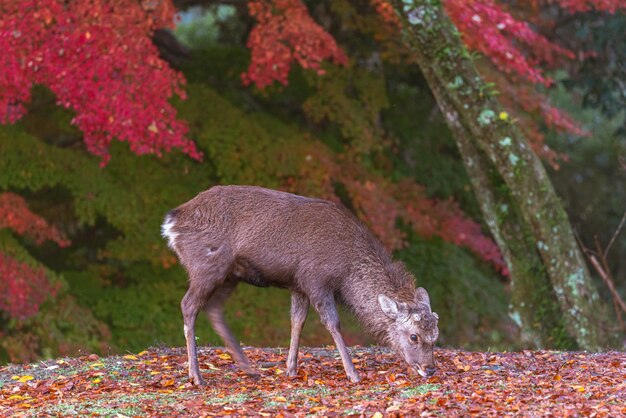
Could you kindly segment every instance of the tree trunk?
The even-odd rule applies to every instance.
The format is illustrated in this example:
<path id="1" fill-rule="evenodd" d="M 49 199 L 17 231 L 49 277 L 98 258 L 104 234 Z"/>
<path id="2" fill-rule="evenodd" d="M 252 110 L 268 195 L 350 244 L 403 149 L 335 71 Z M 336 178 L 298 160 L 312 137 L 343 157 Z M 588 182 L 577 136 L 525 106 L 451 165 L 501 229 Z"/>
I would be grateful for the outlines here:
<path id="1" fill-rule="evenodd" d="M 511 316 L 520 327 L 526 340 L 536 346 L 569 348 L 568 335 L 583 349 L 598 350 L 609 345 L 611 338 L 607 330 L 607 312 L 594 287 L 582 255 L 576 243 L 566 214 L 539 159 L 531 150 L 524 138 L 489 91 L 476 69 L 455 28 L 437 2 L 426 0 L 395 1 L 395 6 L 404 21 L 403 38 L 423 72 L 456 140 L 486 221 L 508 264 L 513 285 Z"/>

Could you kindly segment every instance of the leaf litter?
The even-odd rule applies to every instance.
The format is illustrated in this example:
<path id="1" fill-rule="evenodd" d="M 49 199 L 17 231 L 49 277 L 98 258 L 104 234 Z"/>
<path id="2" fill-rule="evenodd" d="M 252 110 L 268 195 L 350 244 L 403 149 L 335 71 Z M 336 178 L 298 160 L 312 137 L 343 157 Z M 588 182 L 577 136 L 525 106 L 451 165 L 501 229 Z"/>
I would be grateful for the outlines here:
<path id="1" fill-rule="evenodd" d="M 249 377 L 238 369 L 223 348 L 211 347 L 199 350 L 200 369 L 208 385 L 200 388 L 192 385 L 187 377 L 185 349 L 154 348 L 140 353 L 106 357 L 93 355 L 52 360 L 26 365 L 9 365 L 0 367 L 0 416 L 65 416 L 78 415 L 131 417 L 136 416 L 328 416 L 345 415 L 375 417 L 394 416 L 573 416 L 607 417 L 626 416 L 626 353 L 614 352 L 598 353 L 543 351 L 503 352 L 469 352 L 439 348 L 435 353 L 439 369 L 435 375 L 427 379 L 410 374 L 389 350 L 376 347 L 356 347 L 351 350 L 362 380 L 355 385 L 347 380 L 337 352 L 332 347 L 300 349 L 299 376 L 289 378 L 284 371 L 287 349 L 246 347 L 246 353 L 261 375 L 256 379 Z"/>

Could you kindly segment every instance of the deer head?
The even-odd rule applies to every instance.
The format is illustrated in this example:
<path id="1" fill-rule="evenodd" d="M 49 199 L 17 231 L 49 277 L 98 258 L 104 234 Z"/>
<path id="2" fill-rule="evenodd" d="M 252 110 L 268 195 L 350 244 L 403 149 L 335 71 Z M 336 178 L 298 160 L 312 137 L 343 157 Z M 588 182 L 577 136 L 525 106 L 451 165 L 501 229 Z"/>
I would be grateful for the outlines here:
<path id="1" fill-rule="evenodd" d="M 431 310 L 429 296 L 425 289 L 419 287 L 415 293 L 414 300 L 407 302 L 400 302 L 382 294 L 378 296 L 378 303 L 383 312 L 391 321 L 387 330 L 387 342 L 405 361 L 412 369 L 424 377 L 434 375 L 436 368 L 433 353 L 433 349 L 439 334 L 438 325 L 438 315 Z"/>

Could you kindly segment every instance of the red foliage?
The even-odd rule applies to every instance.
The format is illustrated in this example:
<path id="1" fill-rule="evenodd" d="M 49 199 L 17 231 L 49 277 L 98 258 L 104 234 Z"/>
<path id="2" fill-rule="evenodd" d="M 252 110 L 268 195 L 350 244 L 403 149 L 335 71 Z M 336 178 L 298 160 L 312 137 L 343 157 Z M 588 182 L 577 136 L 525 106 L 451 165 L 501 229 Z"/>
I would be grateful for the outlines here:
<path id="1" fill-rule="evenodd" d="M 345 184 L 352 200 L 354 207 L 359 211 L 361 216 L 367 223 L 370 228 L 381 240 L 386 247 L 392 249 L 399 249 L 406 245 L 406 236 L 396 228 L 397 219 L 403 215 L 403 208 L 395 198 L 389 193 L 387 187 L 381 187 L 375 182 L 369 181 L 361 182 L 355 179 L 347 178 Z"/>
<path id="2" fill-rule="evenodd" d="M 469 48 L 479 51 L 489 57 L 499 70 L 508 73 L 514 72 L 533 83 L 551 84 L 551 80 L 544 76 L 538 64 L 543 63 L 553 65 L 559 56 L 574 58 L 574 53 L 551 42 L 533 30 L 527 22 L 517 20 L 493 0 L 478 0 L 469 2 L 461 0 L 445 0 L 444 6 L 449 16 L 462 34 L 463 39 Z"/>
<path id="3" fill-rule="evenodd" d="M 475 255 L 494 266 L 496 270 L 504 276 L 509 276 L 508 268 L 495 242 L 483 234 L 480 224 L 468 218 L 459 207 L 451 198 L 445 201 L 427 198 L 424 188 L 407 180 L 398 185 L 396 194 L 404 208 L 404 218 L 410 222 L 415 232 L 424 237 L 437 236 L 456 245 L 465 247 L 472 251 Z"/>
<path id="4" fill-rule="evenodd" d="M 8 313 L 10 317 L 19 318 L 25 318 L 36 314 L 41 303 L 49 297 L 53 297 L 59 288 L 58 284 L 51 284 L 48 279 L 43 268 L 34 268 L 18 261 L 0 251 L 0 310 Z M 29 210 L 23 198 L 11 193 L 1 193 L 0 198 L 0 229 L 5 228 L 11 229 L 20 235 L 30 235 L 38 245 L 47 240 L 51 240 L 63 247 L 69 245 L 69 241 L 64 237 L 62 233 Z"/>
<path id="5" fill-rule="evenodd" d="M 48 279 L 43 268 L 33 268 L 27 264 L 21 263 L 1 252 L 0 253 L 0 311 L 4 311 L 8 313 L 10 317 L 17 318 L 25 318 L 33 315 L 37 313 L 40 305 L 49 297 L 54 297 L 60 286 L 57 284 L 51 284 Z"/>
<path id="6" fill-rule="evenodd" d="M 250 33 L 247 44 L 251 51 L 251 62 L 247 72 L 241 75 L 245 85 L 253 84 L 262 89 L 276 80 L 286 86 L 291 65 L 295 60 L 301 67 L 315 69 L 318 74 L 324 74 L 324 70 L 320 68 L 322 61 L 331 59 L 335 64 L 348 65 L 348 60 L 331 35 L 313 21 L 306 8 L 299 0 L 253 0 L 248 2 L 249 14 L 256 19 L 257 24 Z"/>
<path id="7" fill-rule="evenodd" d="M 532 29 L 528 23 L 515 18 L 505 10 L 505 6 L 493 0 L 445 0 L 443 4 L 446 11 L 461 33 L 464 41 L 470 49 L 478 50 L 489 58 L 499 70 L 508 73 L 515 73 L 534 83 L 550 84 L 551 80 L 544 76 L 540 65 L 553 65 L 562 57 L 574 59 L 575 53 L 555 44 Z M 626 3 L 622 0 L 543 0 L 547 3 L 556 3 L 569 12 L 581 12 L 593 10 L 612 12 L 626 8 Z"/>
<path id="8" fill-rule="evenodd" d="M 417 233 L 425 237 L 432 235 L 439 236 L 444 240 L 467 248 L 483 260 L 491 264 L 504 276 L 509 276 L 508 268 L 496 244 L 489 238 L 482 233 L 480 224 L 466 217 L 455 202 L 451 200 L 443 201 L 437 201 L 429 199 L 424 199 L 420 201 L 415 201 L 406 208 L 408 217 Z"/>
<path id="9" fill-rule="evenodd" d="M 402 27 L 401 22 L 396 13 L 393 7 L 390 3 L 385 0 L 370 0 L 370 4 L 373 6 L 377 13 L 383 20 L 386 24 L 397 29 Z"/>
<path id="10" fill-rule="evenodd" d="M 138 154 L 153 153 L 158 154 L 176 147 L 196 159 L 202 158 L 192 141 L 186 138 L 187 126 L 176 119 L 176 111 L 166 100 L 174 94 L 184 97 L 184 78 L 159 58 L 158 51 L 149 38 L 156 27 L 173 24 L 173 7 L 170 1 L 100 0 L 67 1 L 61 0 L 0 0 L 0 68 L 0 123 L 15 122 L 24 115 L 33 84 L 43 84 L 55 93 L 59 104 L 76 112 L 72 122 L 82 130 L 88 150 L 102 158 L 102 165 L 109 160 L 108 146 L 114 138 L 128 142 L 132 151 Z"/>
<path id="11" fill-rule="evenodd" d="M 40 244 L 47 240 L 53 241 L 62 247 L 68 246 L 70 243 L 58 229 L 50 225 L 42 218 L 30 211 L 24 199 L 12 193 L 0 193 L 0 229 L 7 228 L 12 230 L 21 235 L 28 235 L 34 239 L 37 244 Z"/>

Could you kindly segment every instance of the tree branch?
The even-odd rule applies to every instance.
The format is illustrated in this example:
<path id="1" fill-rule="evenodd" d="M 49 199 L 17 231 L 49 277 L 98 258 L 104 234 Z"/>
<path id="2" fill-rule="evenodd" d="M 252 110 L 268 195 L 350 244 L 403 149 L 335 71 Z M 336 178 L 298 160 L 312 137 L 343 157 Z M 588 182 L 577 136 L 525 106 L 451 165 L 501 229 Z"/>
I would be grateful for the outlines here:
<path id="1" fill-rule="evenodd" d="M 620 223 L 612 237 L 610 241 L 602 255 L 604 259 L 607 255 L 611 247 L 624 225 L 626 221 L 626 211 L 625 211 Z"/>
<path id="2" fill-rule="evenodd" d="M 197 6 L 223 5 L 231 5 L 240 8 L 247 6 L 247 0 L 173 0 L 173 3 L 177 10 L 183 10 L 190 7 Z"/>

